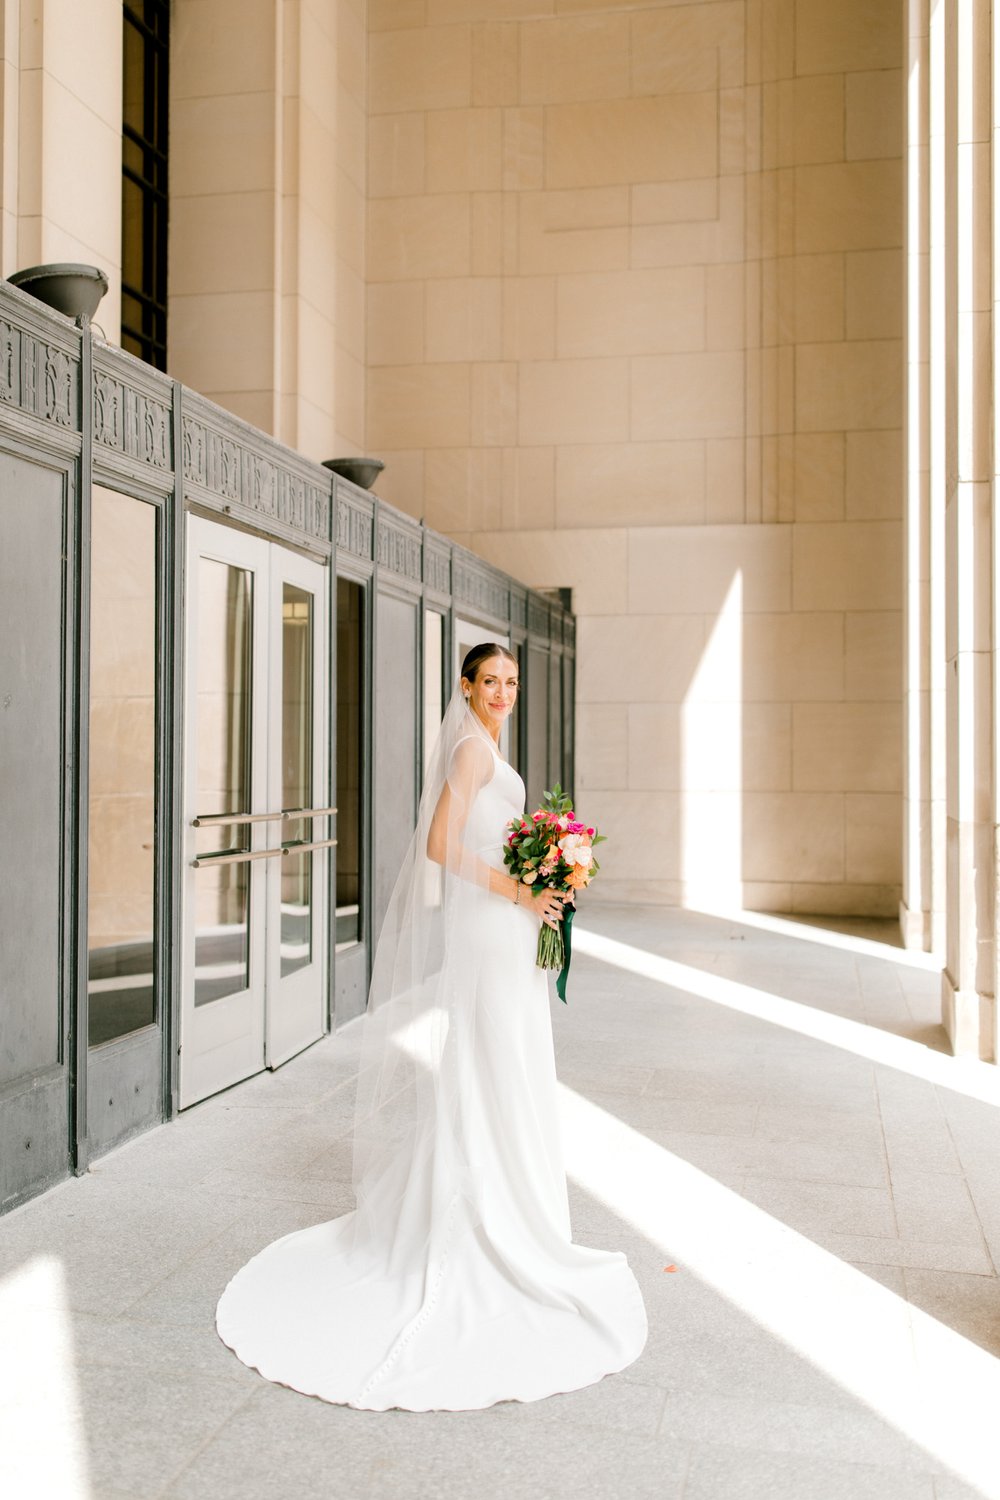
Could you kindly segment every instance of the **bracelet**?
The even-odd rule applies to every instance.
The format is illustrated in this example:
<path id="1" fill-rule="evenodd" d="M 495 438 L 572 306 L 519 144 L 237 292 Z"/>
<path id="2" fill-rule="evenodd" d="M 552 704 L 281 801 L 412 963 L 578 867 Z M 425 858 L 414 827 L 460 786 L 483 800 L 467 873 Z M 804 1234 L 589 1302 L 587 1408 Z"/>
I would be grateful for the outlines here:
<path id="1" fill-rule="evenodd" d="M 520 899 L 521 885 L 519 881 L 517 881 L 516 884 L 514 904 L 518 906 Z"/>

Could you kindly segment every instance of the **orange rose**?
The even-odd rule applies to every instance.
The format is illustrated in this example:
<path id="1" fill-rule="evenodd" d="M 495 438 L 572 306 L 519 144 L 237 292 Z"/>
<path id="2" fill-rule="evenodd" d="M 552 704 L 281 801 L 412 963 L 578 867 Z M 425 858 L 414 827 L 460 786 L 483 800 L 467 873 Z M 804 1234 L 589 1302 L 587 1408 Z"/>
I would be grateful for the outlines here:
<path id="1" fill-rule="evenodd" d="M 590 875 L 588 871 L 580 866 L 574 866 L 573 870 L 566 878 L 566 883 L 569 888 L 578 890 L 583 888 L 589 883 Z"/>

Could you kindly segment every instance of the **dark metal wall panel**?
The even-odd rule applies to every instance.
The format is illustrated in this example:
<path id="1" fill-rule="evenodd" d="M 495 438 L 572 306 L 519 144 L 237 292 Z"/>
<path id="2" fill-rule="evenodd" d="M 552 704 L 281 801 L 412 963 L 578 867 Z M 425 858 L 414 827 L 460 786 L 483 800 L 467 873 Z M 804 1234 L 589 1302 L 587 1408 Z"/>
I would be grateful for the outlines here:
<path id="1" fill-rule="evenodd" d="M 91 1125 L 90 1138 L 95 1150 L 105 1151 L 145 1129 L 161 1117 L 162 1059 L 162 1038 L 158 1026 L 91 1051 L 88 1070 L 88 1106 L 90 1114 L 97 1117 L 97 1128 Z"/>
<path id="2" fill-rule="evenodd" d="M 19 1085 L 0 1092 L 0 1213 L 66 1177 L 71 1169 L 67 1070 L 61 1066 L 31 1076 Z"/>
<path id="3" fill-rule="evenodd" d="M 388 592 L 376 596 L 375 647 L 375 715 L 373 793 L 375 815 L 372 937 L 377 938 L 397 873 L 415 824 L 418 708 L 418 605 Z"/>
<path id="4" fill-rule="evenodd" d="M 571 795 L 575 795 L 575 658 L 567 651 L 561 659 L 563 731 L 563 753 L 562 757 L 563 777 L 563 785 Z"/>
<path id="5" fill-rule="evenodd" d="M 66 473 L 8 454 L 0 454 L 0 848 L 5 852 L 0 869 L 0 1134 L 4 1198 L 19 1194 L 36 1172 L 45 1181 L 68 1170 L 68 1115 L 65 1020 L 62 1010 L 63 849 L 66 770 L 63 740 L 63 639 L 66 584 L 64 557 Z"/>
<path id="6" fill-rule="evenodd" d="M 542 793 L 549 785 L 548 731 L 549 727 L 549 678 L 548 653 L 529 643 L 527 653 L 527 758 L 525 781 L 528 807 L 533 809 L 539 805 Z"/>
<path id="7" fill-rule="evenodd" d="M 562 783 L 565 790 L 564 739 L 564 712 L 562 694 L 561 654 L 552 653 L 548 661 L 549 690 L 548 703 L 548 768 L 546 786 L 550 788 L 557 782 Z"/>

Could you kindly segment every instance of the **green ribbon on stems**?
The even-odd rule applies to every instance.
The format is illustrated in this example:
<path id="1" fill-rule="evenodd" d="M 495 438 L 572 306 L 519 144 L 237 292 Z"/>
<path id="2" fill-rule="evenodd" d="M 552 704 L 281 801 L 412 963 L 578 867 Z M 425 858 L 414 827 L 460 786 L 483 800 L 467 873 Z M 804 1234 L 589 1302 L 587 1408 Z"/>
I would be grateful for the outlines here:
<path id="1" fill-rule="evenodd" d="M 555 928 L 543 923 L 540 930 L 537 957 L 537 966 L 546 969 L 559 969 L 556 985 L 557 995 L 566 1004 L 566 986 L 571 960 L 571 935 L 575 906 L 568 902 L 564 908 L 563 921 Z"/>
<path id="2" fill-rule="evenodd" d="M 567 1003 L 566 986 L 571 962 L 572 940 L 572 925 L 576 907 L 572 904 L 568 904 L 565 909 L 562 930 L 565 954 L 563 966 L 557 978 L 556 985 L 557 994 L 563 1003 Z"/>

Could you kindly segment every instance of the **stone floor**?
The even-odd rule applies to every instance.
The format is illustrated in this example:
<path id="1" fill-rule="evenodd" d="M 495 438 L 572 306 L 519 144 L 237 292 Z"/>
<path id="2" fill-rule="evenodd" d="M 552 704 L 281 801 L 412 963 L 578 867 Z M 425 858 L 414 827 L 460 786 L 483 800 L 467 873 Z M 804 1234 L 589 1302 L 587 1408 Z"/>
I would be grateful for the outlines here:
<path id="1" fill-rule="evenodd" d="M 579 1393 L 467 1414 L 364 1413 L 327 1405 L 268 1384 L 233 1358 L 213 1333 L 214 1303 L 232 1272 L 271 1238 L 342 1211 L 348 1204 L 350 1097 L 358 1028 L 350 1026 L 285 1066 L 220 1095 L 95 1164 L 94 1170 L 0 1220 L 0 1495 L 29 1500 L 356 1500 L 551 1500 L 647 1496 L 662 1500 L 971 1500 L 1000 1496 L 1000 1280 L 1000 1082 L 996 1068 L 946 1057 L 937 1017 L 938 976 L 925 960 L 892 947 L 891 929 L 593 906 L 580 921 L 568 1008 L 553 1003 L 576 1239 L 626 1249 L 647 1299 L 651 1330 L 646 1352 L 629 1371 Z"/>

